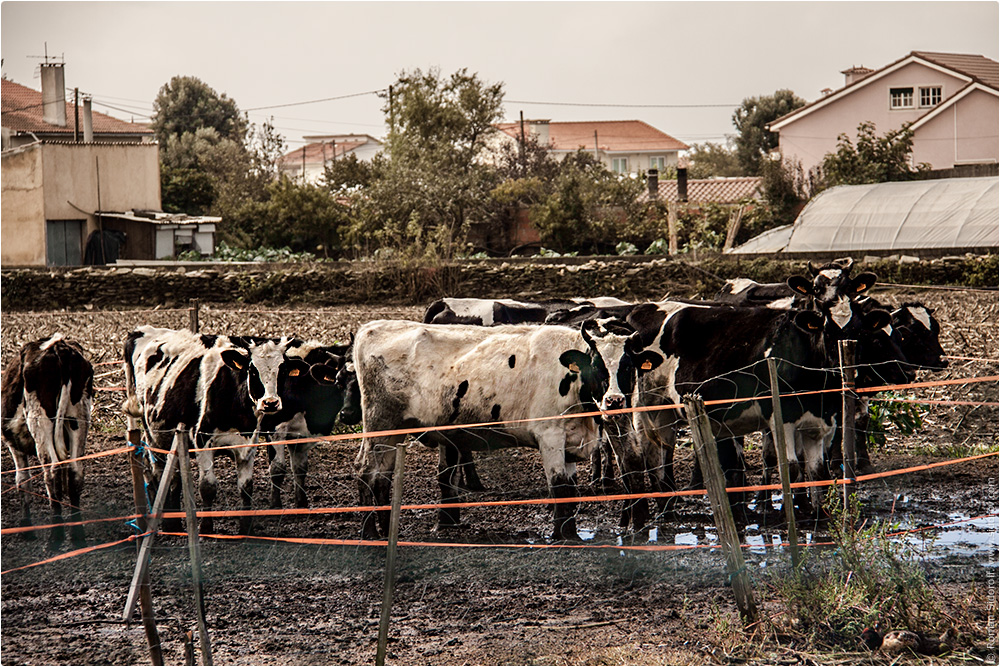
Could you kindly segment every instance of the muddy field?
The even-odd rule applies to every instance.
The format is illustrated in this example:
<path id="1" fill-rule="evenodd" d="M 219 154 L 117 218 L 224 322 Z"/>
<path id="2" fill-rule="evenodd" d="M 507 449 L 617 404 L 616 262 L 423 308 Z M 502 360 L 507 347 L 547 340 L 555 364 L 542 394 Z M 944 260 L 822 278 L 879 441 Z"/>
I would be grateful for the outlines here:
<path id="1" fill-rule="evenodd" d="M 788 567 L 788 551 L 770 546 L 786 538 L 780 529 L 751 524 L 746 530 L 748 568 L 770 630 L 749 640 L 741 632 L 721 553 L 704 547 L 717 541 L 706 499 L 694 496 L 679 503 L 680 518 L 624 543 L 691 546 L 696 548 L 649 552 L 619 550 L 616 504 L 581 504 L 578 525 L 585 544 L 605 549 L 528 549 L 523 546 L 545 544 L 551 521 L 545 505 L 465 510 L 469 527 L 435 534 L 433 510 L 404 512 L 400 541 L 461 544 L 467 546 L 401 546 L 387 662 L 391 664 L 550 664 L 891 663 L 858 647 L 824 654 L 802 639 L 775 596 L 775 582 Z M 205 539 L 202 545 L 209 621 L 215 664 L 373 664 L 383 585 L 384 548 L 270 541 Z M 953 619 L 960 636 L 950 663 L 997 664 L 998 468 L 994 457 L 866 482 L 859 492 L 868 517 L 890 520 L 905 529 L 952 524 L 902 537 L 919 560 L 946 616 Z M 2 664 L 147 664 L 148 654 L 141 624 L 120 622 L 135 561 L 134 542 L 12 572 L 71 548 L 50 551 L 44 538 L 30 541 L 14 534 L 2 538 Z M 966 358 L 923 380 L 996 376 L 998 308 L 996 292 L 924 290 L 875 293 L 879 299 L 896 305 L 915 298 L 936 309 L 947 354 Z M 189 322 L 186 310 L 4 313 L 0 356 L 5 367 L 22 343 L 58 331 L 81 343 L 95 363 L 118 360 L 124 335 L 138 324 L 181 327 Z M 891 432 L 889 446 L 872 457 L 880 472 L 997 450 L 997 408 L 943 404 L 929 408 L 919 433 L 905 438 Z M 299 335 L 343 342 L 360 323 L 377 318 L 419 319 L 423 307 L 348 307 L 268 312 L 217 304 L 200 309 L 202 332 Z M 182 633 L 196 628 L 185 539 L 163 536 L 152 557 L 153 597 L 167 663 L 184 663 Z M 488 491 L 474 498 L 485 500 L 544 498 L 547 492 L 537 451 L 513 450 L 476 458 Z M 349 507 L 358 503 L 352 468 L 356 441 L 320 445 L 311 455 L 308 491 L 313 508 Z M 133 512 L 128 461 L 123 453 L 87 462 L 83 506 L 86 519 L 122 517 Z M 357 514 L 326 514 L 261 519 L 257 537 L 357 539 L 360 531 Z M 408 452 L 403 503 L 434 502 L 437 453 L 415 444 Z M 94 453 L 123 446 L 124 424 L 119 411 L 121 392 L 101 391 L 98 398 L 89 449 Z M 920 398 L 974 402 L 997 400 L 997 382 L 918 389 Z M 9 453 L 3 452 L 2 527 L 16 526 L 19 513 Z M 88 545 L 102 545 L 126 538 L 134 531 L 121 519 L 87 525 Z M 219 509 L 238 505 L 232 464 L 221 458 Z M 255 507 L 267 505 L 266 456 L 257 456 Z M 100 365 L 97 386 L 119 387 L 123 379 L 116 365 Z M 809 569 L 820 574 L 828 548 L 809 548 Z M 806 542 L 827 541 L 823 526 L 800 526 Z M 681 480 L 689 476 L 690 447 L 678 450 Z M 750 449 L 751 482 L 759 481 L 759 449 Z M 236 519 L 217 520 L 217 532 L 235 534 Z M 35 516 L 44 517 L 42 498 L 34 498 Z"/>

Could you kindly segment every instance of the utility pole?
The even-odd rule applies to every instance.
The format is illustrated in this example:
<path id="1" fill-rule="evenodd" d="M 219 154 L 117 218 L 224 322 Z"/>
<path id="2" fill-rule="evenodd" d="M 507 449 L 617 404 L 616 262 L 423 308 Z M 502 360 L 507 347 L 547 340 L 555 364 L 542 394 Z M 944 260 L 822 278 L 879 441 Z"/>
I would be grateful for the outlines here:
<path id="1" fill-rule="evenodd" d="M 520 113 L 520 131 L 521 135 L 520 150 L 521 172 L 522 177 L 526 177 L 526 144 L 523 109 Z"/>
<path id="2" fill-rule="evenodd" d="M 74 87 L 74 143 L 80 143 L 80 130 L 79 107 L 79 89 Z"/>

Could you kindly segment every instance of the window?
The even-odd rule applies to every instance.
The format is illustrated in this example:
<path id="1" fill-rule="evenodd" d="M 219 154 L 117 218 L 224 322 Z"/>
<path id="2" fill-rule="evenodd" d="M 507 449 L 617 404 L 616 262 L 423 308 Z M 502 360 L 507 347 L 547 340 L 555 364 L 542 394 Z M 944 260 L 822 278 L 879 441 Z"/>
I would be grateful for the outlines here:
<path id="1" fill-rule="evenodd" d="M 890 109 L 902 109 L 913 108 L 913 87 L 905 88 L 890 88 Z"/>
<path id="2" fill-rule="evenodd" d="M 928 86 L 919 88 L 919 97 L 920 107 L 926 108 L 935 106 L 941 102 L 942 96 L 942 86 Z"/>
<path id="3" fill-rule="evenodd" d="M 665 168 L 665 157 L 649 157 L 649 169 L 657 169 L 661 174 Z"/>
<path id="4" fill-rule="evenodd" d="M 623 157 L 619 158 L 612 158 L 612 171 L 615 173 L 629 173 L 629 161 L 627 157 Z"/>

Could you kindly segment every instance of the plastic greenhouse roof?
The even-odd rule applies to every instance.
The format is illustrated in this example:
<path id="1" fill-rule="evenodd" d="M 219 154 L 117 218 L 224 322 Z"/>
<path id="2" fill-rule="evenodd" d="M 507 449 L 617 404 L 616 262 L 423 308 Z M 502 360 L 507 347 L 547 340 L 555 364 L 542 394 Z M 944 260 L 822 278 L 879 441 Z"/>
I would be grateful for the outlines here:
<path id="1" fill-rule="evenodd" d="M 822 192 L 811 200 L 800 214 L 793 225 L 770 230 L 733 249 L 732 253 L 817 252 L 846 252 L 886 250 L 913 250 L 939 248 L 995 248 L 1000 246 L 1000 179 L 993 177 L 896 182 L 853 186 L 838 186 Z"/>

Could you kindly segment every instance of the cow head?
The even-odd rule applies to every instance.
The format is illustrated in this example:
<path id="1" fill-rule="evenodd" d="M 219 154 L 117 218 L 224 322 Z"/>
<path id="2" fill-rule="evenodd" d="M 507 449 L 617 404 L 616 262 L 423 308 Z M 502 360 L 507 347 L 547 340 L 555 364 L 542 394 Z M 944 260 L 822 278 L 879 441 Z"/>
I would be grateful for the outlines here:
<path id="1" fill-rule="evenodd" d="M 629 325 L 620 319 L 610 318 L 606 319 L 588 319 L 581 324 L 581 333 L 588 346 L 589 351 L 569 350 L 560 355 L 560 362 L 572 371 L 580 373 L 583 387 L 580 397 L 594 401 L 600 411 L 623 409 L 630 406 L 638 376 L 654 369 L 662 363 L 664 357 L 652 350 L 645 350 L 639 340 L 639 334 Z"/>
<path id="2" fill-rule="evenodd" d="M 873 309 L 866 312 L 846 296 L 842 296 L 834 306 L 825 311 L 826 328 L 829 358 L 835 362 L 840 358 L 836 345 L 839 340 L 856 340 L 857 386 L 878 386 L 884 384 L 905 384 L 913 381 L 915 374 L 893 334 L 891 325 L 892 315 L 884 309 Z"/>
<path id="3" fill-rule="evenodd" d="M 345 349 L 345 355 L 329 354 L 326 362 L 313 364 L 309 371 L 313 379 L 320 384 L 334 387 L 340 399 L 337 417 L 338 421 L 346 425 L 354 425 L 361 422 L 362 416 L 360 401 L 360 390 L 353 364 L 349 352 Z"/>
<path id="4" fill-rule="evenodd" d="M 282 406 L 279 390 L 279 381 L 284 375 L 293 377 L 308 371 L 308 365 L 299 359 L 290 359 L 285 356 L 285 345 L 267 341 L 262 343 L 250 343 L 246 348 L 238 346 L 221 351 L 223 362 L 241 376 L 245 374 L 247 391 L 257 414 L 272 414 L 280 411 Z"/>
<path id="5" fill-rule="evenodd" d="M 874 273 L 864 272 L 853 278 L 849 275 L 854 261 L 849 258 L 835 260 L 817 268 L 810 262 L 808 266 L 810 277 L 802 276 L 793 276 L 787 279 L 786 285 L 799 295 L 812 298 L 821 309 L 835 305 L 841 295 L 853 299 L 861 295 L 875 284 L 877 277 Z"/>
<path id="6" fill-rule="evenodd" d="M 944 351 L 939 342 L 940 326 L 932 314 L 933 310 L 915 302 L 903 303 L 901 308 L 892 312 L 892 326 L 899 338 L 900 346 L 908 361 L 919 367 L 940 371 L 948 366 L 948 361 L 943 358 Z"/>

